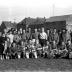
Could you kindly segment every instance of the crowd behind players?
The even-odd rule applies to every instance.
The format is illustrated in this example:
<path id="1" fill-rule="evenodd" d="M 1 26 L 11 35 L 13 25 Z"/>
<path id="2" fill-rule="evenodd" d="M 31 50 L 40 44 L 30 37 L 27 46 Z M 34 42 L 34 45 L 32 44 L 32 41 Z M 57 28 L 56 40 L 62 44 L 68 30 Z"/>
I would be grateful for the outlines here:
<path id="1" fill-rule="evenodd" d="M 72 58 L 72 32 L 70 31 L 65 30 L 63 29 L 62 31 L 58 31 L 55 29 L 46 30 L 46 33 L 44 28 L 38 29 L 34 29 L 34 30 L 33 34 L 30 27 L 27 31 L 24 29 L 20 28 L 19 30 L 16 29 L 12 29 L 8 31 L 5 29 L 4 28 L 4 32 L 0 32 L 0 58 L 1 60 L 6 59 L 13 59 L 28 58 L 26 59 L 33 58 L 37 58 L 35 59 L 43 57 L 44 58 Z"/>

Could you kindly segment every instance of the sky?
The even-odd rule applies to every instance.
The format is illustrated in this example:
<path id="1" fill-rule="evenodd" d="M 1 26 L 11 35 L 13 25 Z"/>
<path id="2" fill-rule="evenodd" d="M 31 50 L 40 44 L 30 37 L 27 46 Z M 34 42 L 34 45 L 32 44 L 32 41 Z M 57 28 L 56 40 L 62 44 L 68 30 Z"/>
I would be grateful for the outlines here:
<path id="1" fill-rule="evenodd" d="M 15 22 L 13 21 L 19 22 L 26 17 L 30 17 L 34 18 L 39 17 L 44 17 L 48 18 L 52 16 L 66 15 L 71 14 L 72 14 L 72 0 L 0 0 L 0 23 L 3 21 L 8 21 L 6 20 L 11 21 Z"/>

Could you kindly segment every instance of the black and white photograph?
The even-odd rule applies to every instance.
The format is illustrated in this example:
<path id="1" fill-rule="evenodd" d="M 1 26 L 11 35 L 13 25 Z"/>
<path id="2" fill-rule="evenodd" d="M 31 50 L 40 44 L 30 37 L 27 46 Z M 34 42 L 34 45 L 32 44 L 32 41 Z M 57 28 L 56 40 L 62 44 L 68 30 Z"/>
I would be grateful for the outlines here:
<path id="1" fill-rule="evenodd" d="M 0 0 L 0 72 L 72 72 L 72 0 Z"/>

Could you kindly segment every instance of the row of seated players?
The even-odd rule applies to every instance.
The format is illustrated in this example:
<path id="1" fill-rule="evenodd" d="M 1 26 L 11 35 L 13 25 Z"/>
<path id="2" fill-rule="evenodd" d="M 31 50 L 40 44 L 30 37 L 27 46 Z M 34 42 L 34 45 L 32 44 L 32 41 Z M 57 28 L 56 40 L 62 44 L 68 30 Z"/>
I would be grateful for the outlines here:
<path id="1" fill-rule="evenodd" d="M 25 58 L 30 59 L 28 58 L 33 58 L 33 57 L 37 59 L 37 58 L 41 57 L 54 58 L 67 58 L 65 57 L 70 58 L 72 58 L 72 45 L 70 40 L 67 41 L 67 43 L 66 45 L 63 41 L 60 46 L 57 45 L 55 41 L 54 41 L 51 43 L 48 42 L 48 40 L 46 45 L 42 47 L 39 43 L 39 42 L 37 39 L 36 42 L 33 38 L 33 40 L 29 40 L 29 42 L 28 43 L 21 41 L 21 45 L 18 44 L 14 42 L 11 44 L 10 44 L 6 41 L 5 41 L 3 54 L 1 53 L 0 55 L 2 60 L 3 59 L 14 59 L 12 58 L 16 59 L 15 58 L 21 59 L 19 58 Z"/>

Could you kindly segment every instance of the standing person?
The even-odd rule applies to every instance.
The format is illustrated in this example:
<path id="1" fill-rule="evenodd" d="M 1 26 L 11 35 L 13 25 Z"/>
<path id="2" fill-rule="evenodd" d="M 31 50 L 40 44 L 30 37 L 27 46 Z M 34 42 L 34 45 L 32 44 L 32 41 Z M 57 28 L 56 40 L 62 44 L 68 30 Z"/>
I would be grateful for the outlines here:
<path id="1" fill-rule="evenodd" d="M 59 37 L 57 32 L 55 28 L 54 30 L 53 37 L 56 42 L 57 45 L 59 41 Z"/>
<path id="2" fill-rule="evenodd" d="M 24 33 L 22 32 L 22 28 L 20 28 L 20 34 Z"/>
<path id="3" fill-rule="evenodd" d="M 59 36 L 59 41 L 58 45 L 61 45 L 62 39 L 62 32 L 60 30 L 58 34 Z"/>
<path id="4" fill-rule="evenodd" d="M 47 39 L 47 35 L 45 31 L 44 32 L 44 28 L 42 28 L 42 30 L 40 34 L 40 43 L 42 47 L 46 45 L 47 41 L 46 43 Z"/>
<path id="5" fill-rule="evenodd" d="M 2 60 L 3 59 L 3 55 L 4 47 L 4 43 L 2 35 L 2 32 L 0 32 L 0 59 Z"/>
<path id="6" fill-rule="evenodd" d="M 38 39 L 39 31 L 38 33 L 37 29 L 35 29 L 34 38 L 35 40 L 39 40 Z"/>
<path id="7" fill-rule="evenodd" d="M 62 32 L 62 42 L 66 43 L 66 31 L 64 29 Z"/>
<path id="8" fill-rule="evenodd" d="M 22 38 L 25 43 L 26 41 L 26 33 L 24 29 L 23 31 Z"/>
<path id="9" fill-rule="evenodd" d="M 31 37 L 31 30 L 29 29 L 30 30 L 26 32 L 26 37 L 27 41 L 29 41 Z"/>
<path id="10" fill-rule="evenodd" d="M 72 41 L 71 40 L 70 32 L 69 31 L 66 31 L 66 44 L 68 40 Z"/>
<path id="11" fill-rule="evenodd" d="M 8 36 L 10 39 L 11 45 L 13 42 L 13 40 L 14 36 L 10 30 L 10 32 Z"/>
<path id="12" fill-rule="evenodd" d="M 49 36 L 50 30 L 47 30 L 47 38 L 49 42 Z"/>
<path id="13" fill-rule="evenodd" d="M 72 31 L 70 31 L 71 41 L 72 44 Z"/>
<path id="14" fill-rule="evenodd" d="M 53 30 L 51 28 L 49 36 L 49 42 L 52 43 L 53 41 Z"/>

